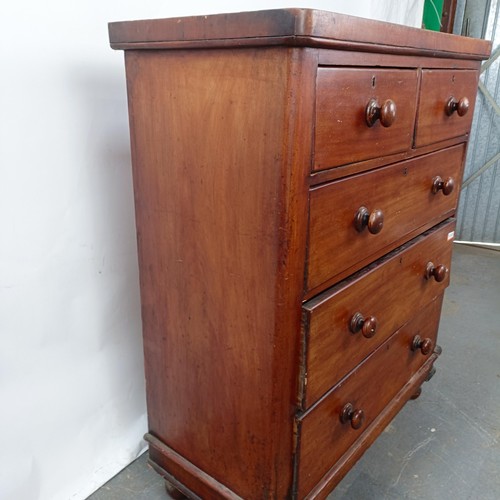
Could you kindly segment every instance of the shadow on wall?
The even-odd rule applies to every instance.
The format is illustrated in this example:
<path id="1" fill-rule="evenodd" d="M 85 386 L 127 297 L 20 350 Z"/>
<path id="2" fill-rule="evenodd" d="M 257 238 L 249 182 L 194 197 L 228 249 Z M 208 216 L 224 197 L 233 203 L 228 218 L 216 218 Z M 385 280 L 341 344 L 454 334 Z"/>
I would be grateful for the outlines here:
<path id="1" fill-rule="evenodd" d="M 78 98 L 81 111 L 81 128 L 86 134 L 79 138 L 84 158 L 83 168 L 80 172 L 77 189 L 77 196 L 90 212 L 89 222 L 96 256 L 96 268 L 99 275 L 113 276 L 122 281 L 122 287 L 109 297 L 113 307 L 108 311 L 112 313 L 110 321 L 123 322 L 124 314 L 138 329 L 134 328 L 134 335 L 140 332 L 140 310 L 137 251 L 136 244 L 134 205 L 127 108 L 124 80 L 124 76 L 111 71 L 92 69 L 72 73 L 73 82 L 72 87 L 79 90 Z M 101 339 L 103 343 L 113 342 L 113 336 Z"/>
<path id="2" fill-rule="evenodd" d="M 124 70 L 120 73 L 105 68 L 79 69 L 72 73 L 72 87 L 79 90 L 80 107 L 83 112 L 81 118 L 87 133 L 81 138 L 85 159 L 85 169 L 80 173 L 81 195 L 88 199 L 83 202 L 91 212 L 90 223 L 95 244 L 102 247 L 96 250 L 96 269 L 98 274 L 111 280 L 112 287 L 108 287 L 106 300 L 107 306 L 99 340 L 101 348 L 111 347 L 119 350 L 116 354 L 121 360 L 123 368 L 131 368 L 130 363 L 143 375 L 142 342 L 137 249 L 128 120 Z M 120 384 L 123 380 L 120 373 L 111 372 L 111 380 Z M 143 377 L 138 380 L 142 389 L 144 385 Z M 130 414 L 124 408 L 123 415 Z M 131 342 L 124 344 L 125 337 Z M 132 388 L 121 387 L 127 391 Z"/>
<path id="3" fill-rule="evenodd" d="M 88 225 L 84 230 L 90 240 L 81 242 L 84 252 L 92 259 L 88 270 L 94 276 L 76 290 L 73 304 L 75 317 L 83 317 L 86 311 L 95 311 L 95 317 L 85 319 L 86 328 L 76 329 L 78 342 L 70 344 L 71 348 L 87 354 L 86 362 L 82 367 L 90 376 L 81 378 L 83 394 L 88 394 L 98 383 L 98 389 L 85 399 L 86 405 L 80 417 L 78 433 L 74 437 L 76 450 L 88 448 L 90 456 L 95 457 L 93 478 L 96 484 L 88 485 L 87 494 L 99 487 L 103 482 L 140 455 L 146 446 L 142 438 L 146 428 L 146 412 L 138 269 L 127 107 L 124 74 L 106 68 L 80 67 L 70 73 L 70 86 L 74 91 L 78 109 L 79 128 L 82 132 L 78 147 L 82 156 L 74 198 L 71 203 L 74 211 L 87 211 L 87 216 L 80 214 L 76 219 Z"/>

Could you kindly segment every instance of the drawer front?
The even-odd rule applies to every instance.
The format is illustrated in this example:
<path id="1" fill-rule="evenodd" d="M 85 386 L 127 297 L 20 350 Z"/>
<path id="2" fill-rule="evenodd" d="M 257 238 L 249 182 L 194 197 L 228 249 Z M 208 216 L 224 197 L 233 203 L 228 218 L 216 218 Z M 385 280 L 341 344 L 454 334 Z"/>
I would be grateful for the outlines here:
<path id="1" fill-rule="evenodd" d="M 303 402 L 306 409 L 324 394 L 339 380 L 364 359 L 419 310 L 443 292 L 448 285 L 455 221 L 445 223 L 421 236 L 364 270 L 342 282 L 304 305 L 304 314 L 306 338 L 306 373 L 304 377 Z M 436 276 L 426 274 L 429 262 L 442 273 Z"/>
<path id="2" fill-rule="evenodd" d="M 419 105 L 416 129 L 416 148 L 454 137 L 467 134 L 470 130 L 477 90 L 477 83 L 478 75 L 476 71 L 466 70 L 422 70 L 422 76 Z"/>
<path id="3" fill-rule="evenodd" d="M 316 406 L 299 419 L 300 437 L 298 476 L 298 498 L 304 498 L 323 476 L 340 458 L 364 431 L 369 432 L 370 424 L 403 387 L 411 377 L 424 363 L 428 357 L 418 349 L 412 351 L 412 346 L 415 335 L 428 340 L 435 345 L 442 299 L 441 295 L 426 307 L 411 321 L 405 325 L 376 350 L 368 359 L 341 382 Z M 341 423 L 341 411 L 350 402 L 355 410 L 362 410 L 365 419 L 359 429 L 352 427 L 361 420 Z"/>
<path id="4" fill-rule="evenodd" d="M 417 98 L 417 70 L 319 68 L 317 76 L 315 140 L 314 155 L 314 170 L 319 170 L 376 157 L 407 150 L 412 144 Z M 374 105 L 369 108 L 375 110 L 380 107 L 380 118 L 370 127 L 367 122 L 366 113 L 370 102 Z"/>
<path id="5" fill-rule="evenodd" d="M 465 146 L 461 145 L 327 184 L 310 191 L 310 216 L 308 266 L 306 291 L 319 291 L 320 286 L 330 285 L 357 270 L 415 236 L 415 230 L 428 228 L 452 214 L 456 207 Z M 440 190 L 435 190 L 440 178 L 443 182 Z M 379 224 L 383 216 L 383 226 Z"/>

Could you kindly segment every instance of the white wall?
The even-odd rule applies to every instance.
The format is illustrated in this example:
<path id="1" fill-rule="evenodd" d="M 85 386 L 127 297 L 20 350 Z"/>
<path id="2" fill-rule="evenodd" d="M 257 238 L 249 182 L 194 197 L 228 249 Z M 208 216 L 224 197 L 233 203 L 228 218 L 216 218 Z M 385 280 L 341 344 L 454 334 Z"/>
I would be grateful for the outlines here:
<path id="1" fill-rule="evenodd" d="M 52 500 L 83 499 L 141 453 L 146 423 L 138 282 L 123 56 L 108 47 L 107 21 L 290 6 L 289 2 L 265 1 L 231 1 L 137 2 L 130 0 L 72 2 L 58 0 L 2 2 L 0 9 L 0 196 L 0 500 Z M 419 25 L 423 0 L 408 3 L 402 11 L 401 1 L 303 1 L 300 5 Z"/>

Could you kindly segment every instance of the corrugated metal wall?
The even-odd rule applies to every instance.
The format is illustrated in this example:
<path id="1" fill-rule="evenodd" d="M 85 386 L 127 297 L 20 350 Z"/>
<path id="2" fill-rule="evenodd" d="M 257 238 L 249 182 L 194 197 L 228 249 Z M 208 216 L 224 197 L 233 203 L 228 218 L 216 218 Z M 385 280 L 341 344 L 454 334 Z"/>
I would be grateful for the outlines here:
<path id="1" fill-rule="evenodd" d="M 479 90 L 477 98 L 474 120 L 466 162 L 463 186 L 458 211 L 457 240 L 479 242 L 500 243 L 500 85 L 500 0 L 491 0 L 485 29 L 484 38 L 493 40 L 493 50 L 491 59 L 483 64 Z"/>

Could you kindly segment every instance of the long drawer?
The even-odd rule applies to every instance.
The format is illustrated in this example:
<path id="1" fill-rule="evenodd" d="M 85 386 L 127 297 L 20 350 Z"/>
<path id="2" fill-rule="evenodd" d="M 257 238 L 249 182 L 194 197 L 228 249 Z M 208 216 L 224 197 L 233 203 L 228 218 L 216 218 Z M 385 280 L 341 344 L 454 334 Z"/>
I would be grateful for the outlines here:
<path id="1" fill-rule="evenodd" d="M 301 398 L 303 408 L 308 408 L 332 386 L 366 357 L 419 310 L 443 292 L 448 285 L 454 229 L 453 219 L 418 237 L 401 248 L 311 300 L 303 305 L 305 344 L 304 360 L 305 364 Z M 436 270 L 435 274 L 426 275 L 431 267 Z"/>
<path id="2" fill-rule="evenodd" d="M 461 144 L 450 148 L 337 181 L 312 189 L 310 193 L 310 217 L 306 293 L 308 297 L 356 271 L 430 227 L 453 214 L 457 203 L 465 146 Z"/>
<path id="3" fill-rule="evenodd" d="M 298 498 L 304 498 L 326 473 L 364 432 L 370 432 L 370 425 L 425 362 L 435 344 L 443 296 L 439 296 L 410 321 L 387 340 L 368 358 L 336 386 L 316 405 L 297 419 L 299 438 L 298 459 Z"/>

